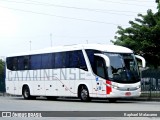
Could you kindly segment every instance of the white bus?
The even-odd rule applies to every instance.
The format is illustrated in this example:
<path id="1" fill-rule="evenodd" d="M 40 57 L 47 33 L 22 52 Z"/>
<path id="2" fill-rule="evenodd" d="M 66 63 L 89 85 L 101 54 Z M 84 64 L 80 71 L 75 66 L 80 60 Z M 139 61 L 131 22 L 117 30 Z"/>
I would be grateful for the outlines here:
<path id="1" fill-rule="evenodd" d="M 38 96 L 45 96 L 49 99 L 55 99 L 58 97 L 79 97 L 83 101 L 88 101 L 92 98 L 107 98 L 111 102 L 112 102 L 119 98 L 137 97 L 141 95 L 140 74 L 136 60 L 136 57 L 141 60 L 143 68 L 145 65 L 145 61 L 143 57 L 134 55 L 133 51 L 127 48 L 119 46 L 112 45 L 90 44 L 79 44 L 81 45 L 62 46 L 44 49 L 35 51 L 31 51 L 24 53 L 15 54 L 7 56 L 6 61 L 6 92 L 10 94 L 17 95 L 23 95 L 24 99 L 29 99 L 34 98 Z"/>

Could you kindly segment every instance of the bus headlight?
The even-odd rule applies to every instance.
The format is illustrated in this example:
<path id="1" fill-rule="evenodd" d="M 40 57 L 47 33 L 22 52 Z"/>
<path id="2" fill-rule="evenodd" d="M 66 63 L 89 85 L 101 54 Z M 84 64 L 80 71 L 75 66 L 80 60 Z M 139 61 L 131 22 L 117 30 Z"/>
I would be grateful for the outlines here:
<path id="1" fill-rule="evenodd" d="M 117 89 L 119 88 L 116 86 L 112 86 L 112 88 Z"/>
<path id="2" fill-rule="evenodd" d="M 104 85 L 111 87 L 115 89 L 118 89 L 119 88 L 117 84 L 116 85 L 110 84 L 103 83 L 106 84 Z"/>
<path id="3" fill-rule="evenodd" d="M 136 87 L 137 89 L 141 88 L 141 85 L 140 85 Z"/>
<path id="4" fill-rule="evenodd" d="M 112 88 L 117 89 L 119 88 L 118 84 L 115 83 L 115 84 L 110 85 L 112 86 Z"/>

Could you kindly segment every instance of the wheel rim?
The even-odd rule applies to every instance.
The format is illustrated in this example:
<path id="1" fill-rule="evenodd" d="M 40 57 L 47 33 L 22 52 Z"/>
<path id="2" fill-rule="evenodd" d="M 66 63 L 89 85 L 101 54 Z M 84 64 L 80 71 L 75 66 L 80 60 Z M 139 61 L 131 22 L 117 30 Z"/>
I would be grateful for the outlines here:
<path id="1" fill-rule="evenodd" d="M 88 97 L 88 91 L 85 89 L 84 88 L 81 92 L 81 96 L 82 100 L 86 100 Z"/>

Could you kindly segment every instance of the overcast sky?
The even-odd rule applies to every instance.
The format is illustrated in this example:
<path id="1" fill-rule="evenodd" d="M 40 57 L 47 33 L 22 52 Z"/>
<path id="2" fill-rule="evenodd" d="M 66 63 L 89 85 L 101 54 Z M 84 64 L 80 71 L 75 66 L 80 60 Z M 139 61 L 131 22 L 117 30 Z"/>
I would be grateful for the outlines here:
<path id="1" fill-rule="evenodd" d="M 29 51 L 30 49 L 30 42 L 32 50 L 61 45 L 67 45 L 83 43 L 94 43 L 111 44 L 110 41 L 114 39 L 115 34 L 118 25 L 125 27 L 129 26 L 128 21 L 136 18 L 138 13 L 146 14 L 147 9 L 151 9 L 156 13 L 156 5 L 155 0 L 0 0 L 0 56 L 7 56 L 8 54 L 20 52 Z"/>

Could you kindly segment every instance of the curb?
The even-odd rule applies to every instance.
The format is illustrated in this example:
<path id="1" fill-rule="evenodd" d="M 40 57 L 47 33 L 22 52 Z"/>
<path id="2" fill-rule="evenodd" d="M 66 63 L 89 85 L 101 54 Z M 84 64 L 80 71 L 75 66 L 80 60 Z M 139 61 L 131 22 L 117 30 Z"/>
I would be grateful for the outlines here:
<path id="1" fill-rule="evenodd" d="M 134 101 L 146 101 L 144 102 L 149 101 L 155 101 L 160 102 L 160 97 L 158 98 L 154 98 L 144 97 L 140 97 L 138 98 L 134 98 L 128 99 L 130 98 L 123 98 L 119 100 L 121 100 Z"/>
<path id="2" fill-rule="evenodd" d="M 139 98 L 138 100 L 138 98 L 135 100 L 140 101 L 159 101 L 160 103 L 160 98 Z"/>

